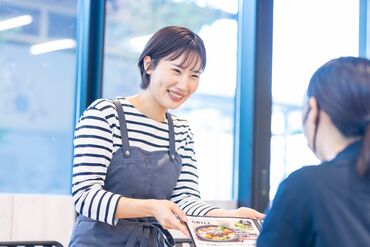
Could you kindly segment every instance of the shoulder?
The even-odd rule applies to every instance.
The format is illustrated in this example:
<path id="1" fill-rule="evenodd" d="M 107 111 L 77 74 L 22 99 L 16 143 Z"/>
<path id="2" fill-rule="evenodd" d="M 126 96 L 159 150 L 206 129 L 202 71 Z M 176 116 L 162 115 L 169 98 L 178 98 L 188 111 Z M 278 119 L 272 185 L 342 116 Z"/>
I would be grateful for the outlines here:
<path id="1" fill-rule="evenodd" d="M 192 140 L 193 138 L 193 133 L 189 124 L 187 120 L 171 113 L 172 121 L 173 119 L 175 133 L 176 135 L 180 135 L 189 140 Z"/>
<path id="2" fill-rule="evenodd" d="M 300 196 L 302 193 L 302 191 L 308 192 L 312 187 L 311 185 L 315 180 L 316 175 L 318 172 L 318 166 L 313 165 L 311 166 L 306 166 L 299 169 L 291 173 L 287 178 L 282 181 L 279 187 L 277 195 L 278 194 L 288 194 L 294 197 L 294 195 Z"/>
<path id="3" fill-rule="evenodd" d="M 307 192 L 312 191 L 316 191 L 322 187 L 329 182 L 333 181 L 332 177 L 335 173 L 336 166 L 330 162 L 323 162 L 323 163 L 316 165 L 305 166 L 291 173 L 281 184 L 282 190 L 284 191 L 288 191 L 293 194 L 299 194 L 303 191 Z"/>
<path id="4" fill-rule="evenodd" d="M 310 165 L 308 166 L 304 166 L 301 168 L 291 173 L 288 177 L 289 178 L 293 180 L 298 180 L 303 178 L 307 178 L 314 175 L 314 174 L 318 172 L 318 170 L 317 168 L 321 165 Z"/>
<path id="5" fill-rule="evenodd" d="M 93 118 L 98 120 L 99 119 L 102 121 L 107 122 L 110 127 L 114 126 L 115 122 L 118 121 L 117 112 L 112 100 L 113 99 L 110 99 L 100 98 L 91 103 L 85 111 L 82 118 L 89 118 L 87 117 Z"/>
<path id="6" fill-rule="evenodd" d="M 127 103 L 127 101 L 124 97 L 120 97 L 118 98 L 110 99 L 102 98 L 95 100 L 87 109 L 87 111 L 96 110 L 101 112 L 103 116 L 107 118 L 111 118 L 113 116 L 117 116 L 117 110 L 113 100 L 117 99 L 122 106 L 124 110 L 124 113 L 132 111 L 133 106 Z"/>
<path id="7" fill-rule="evenodd" d="M 109 99 L 99 98 L 101 99 L 97 99 L 88 106 L 87 111 L 96 110 L 103 112 L 105 110 L 110 108 L 115 109 L 113 102 L 111 99 Z"/>
<path id="8" fill-rule="evenodd" d="M 174 123 L 174 125 L 178 126 L 189 127 L 189 124 L 187 120 L 172 113 L 170 113 L 173 121 Z"/>
<path id="9" fill-rule="evenodd" d="M 303 185 L 305 184 L 313 178 L 314 178 L 319 171 L 319 169 L 318 169 L 320 165 L 308 165 L 310 166 L 305 166 L 291 173 L 286 179 L 286 183 L 296 185 Z"/>
<path id="10" fill-rule="evenodd" d="M 176 115 L 171 113 L 171 116 L 174 124 L 174 128 L 180 130 L 180 129 L 184 131 L 191 132 L 191 131 L 188 121 L 186 119 L 179 117 Z"/>
<path id="11" fill-rule="evenodd" d="M 303 181 L 310 181 L 314 180 L 316 184 L 320 182 L 320 181 L 324 181 L 326 180 L 334 174 L 335 174 L 337 170 L 343 166 L 347 162 L 333 161 L 326 161 L 317 165 L 313 165 L 305 166 L 293 172 L 288 178 L 294 182 Z"/>
<path id="12" fill-rule="evenodd" d="M 185 119 L 171 113 L 171 115 L 173 122 L 176 138 L 177 141 L 185 142 L 183 143 L 186 145 L 190 143 L 193 143 L 194 137 L 193 133 L 190 127 L 189 122 Z"/>
<path id="13" fill-rule="evenodd" d="M 111 99 L 101 98 L 96 100 L 88 107 L 90 108 L 94 108 L 103 112 L 108 109 L 108 110 L 110 109 L 116 111 L 116 108 L 114 103 L 113 102 L 114 99 Z M 117 100 L 123 105 L 125 104 L 125 99 L 123 98 L 114 98 Z"/>

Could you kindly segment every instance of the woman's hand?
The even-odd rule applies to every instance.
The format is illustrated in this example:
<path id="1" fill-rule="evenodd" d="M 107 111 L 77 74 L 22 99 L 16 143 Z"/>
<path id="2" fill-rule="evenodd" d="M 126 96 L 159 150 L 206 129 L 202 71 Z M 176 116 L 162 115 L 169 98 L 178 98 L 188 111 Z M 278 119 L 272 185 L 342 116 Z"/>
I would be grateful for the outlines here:
<path id="1" fill-rule="evenodd" d="M 232 216 L 238 217 L 242 217 L 256 219 L 262 219 L 266 216 L 265 215 L 251 208 L 244 207 L 240 207 L 240 208 L 233 210 L 231 210 L 233 215 Z"/>
<path id="2" fill-rule="evenodd" d="M 163 228 L 168 229 L 175 229 L 180 231 L 187 236 L 189 236 L 188 230 L 183 222 L 187 222 L 187 218 L 184 212 L 174 203 L 170 201 L 166 200 L 150 200 L 151 207 L 152 209 L 152 214 L 163 227 Z"/>
<path id="3" fill-rule="evenodd" d="M 175 229 L 180 231 L 187 236 L 189 236 L 186 226 L 183 222 L 187 222 L 187 218 L 185 214 L 176 204 L 172 202 L 167 200 L 145 199 L 136 199 L 124 197 L 122 196 L 119 201 L 118 206 L 116 212 L 115 218 L 128 218 L 151 217 L 155 217 L 160 224 L 166 229 Z"/>

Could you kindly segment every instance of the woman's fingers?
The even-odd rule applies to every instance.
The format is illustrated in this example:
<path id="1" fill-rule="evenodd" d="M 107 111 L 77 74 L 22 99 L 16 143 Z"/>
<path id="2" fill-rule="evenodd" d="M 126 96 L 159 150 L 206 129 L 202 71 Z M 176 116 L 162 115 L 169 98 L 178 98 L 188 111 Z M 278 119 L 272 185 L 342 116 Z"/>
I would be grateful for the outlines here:
<path id="1" fill-rule="evenodd" d="M 189 232 L 188 231 L 185 223 L 187 220 L 186 214 L 174 203 L 172 203 L 171 209 L 174 214 L 173 223 L 174 227 L 178 230 L 180 231 L 187 236 L 189 236 Z"/>
<path id="2" fill-rule="evenodd" d="M 173 203 L 171 207 L 171 209 L 173 212 L 181 221 L 186 222 L 187 222 L 187 218 L 185 213 L 174 203 Z"/>
<path id="3" fill-rule="evenodd" d="M 184 235 L 189 236 L 189 234 L 186 226 L 184 222 L 180 221 L 178 217 L 171 213 L 172 214 L 167 217 L 163 218 L 161 224 L 164 229 L 174 229 L 182 232 Z"/>
<path id="4" fill-rule="evenodd" d="M 154 216 L 163 227 L 163 228 L 168 229 L 175 229 L 180 231 L 186 235 L 189 236 L 189 234 L 186 226 L 184 222 L 186 222 L 187 218 L 185 214 L 175 203 L 165 200 L 156 200 L 154 206 L 155 210 L 154 211 Z"/>
<path id="5" fill-rule="evenodd" d="M 265 215 L 253 209 L 245 207 L 241 207 L 236 210 L 236 215 L 234 216 L 242 217 L 258 219 L 264 219 Z"/>
<path id="6" fill-rule="evenodd" d="M 255 218 L 258 219 L 264 219 L 265 218 L 265 214 L 261 213 L 257 211 L 255 211 Z"/>
<path id="7" fill-rule="evenodd" d="M 174 219 L 172 223 L 174 229 L 181 231 L 184 235 L 189 236 L 189 233 L 187 228 L 184 222 L 181 221 L 174 217 Z"/>

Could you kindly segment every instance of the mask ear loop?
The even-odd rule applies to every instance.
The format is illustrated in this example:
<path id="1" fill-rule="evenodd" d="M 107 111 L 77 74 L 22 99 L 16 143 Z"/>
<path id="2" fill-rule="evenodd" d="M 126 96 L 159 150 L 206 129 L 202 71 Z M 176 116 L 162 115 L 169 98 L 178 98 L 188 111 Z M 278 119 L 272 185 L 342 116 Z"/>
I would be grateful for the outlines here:
<path id="1" fill-rule="evenodd" d="M 313 151 L 316 155 L 316 150 L 317 144 L 316 146 L 317 135 L 319 123 L 320 117 L 320 108 L 318 102 L 317 105 L 317 113 L 318 111 L 317 117 L 315 122 L 315 126 L 313 140 Z"/>
<path id="2" fill-rule="evenodd" d="M 305 114 L 302 121 L 302 125 L 305 125 L 310 111 L 311 109 L 308 105 L 307 111 L 306 109 Z"/>

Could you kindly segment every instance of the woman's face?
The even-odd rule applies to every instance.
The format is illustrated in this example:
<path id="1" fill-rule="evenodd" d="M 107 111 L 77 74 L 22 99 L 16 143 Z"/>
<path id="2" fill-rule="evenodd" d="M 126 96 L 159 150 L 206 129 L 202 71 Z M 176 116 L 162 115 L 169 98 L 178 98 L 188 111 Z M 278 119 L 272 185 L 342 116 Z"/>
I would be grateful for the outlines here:
<path id="1" fill-rule="evenodd" d="M 200 59 L 194 59 L 189 67 L 183 67 L 181 64 L 183 60 L 183 55 L 174 60 L 170 61 L 165 58 L 160 60 L 154 69 L 150 68 L 146 70 L 150 77 L 150 82 L 147 89 L 160 106 L 166 109 L 176 109 L 181 105 L 195 92 L 199 85 L 200 69 Z"/>

